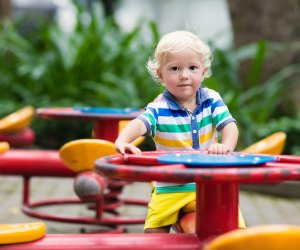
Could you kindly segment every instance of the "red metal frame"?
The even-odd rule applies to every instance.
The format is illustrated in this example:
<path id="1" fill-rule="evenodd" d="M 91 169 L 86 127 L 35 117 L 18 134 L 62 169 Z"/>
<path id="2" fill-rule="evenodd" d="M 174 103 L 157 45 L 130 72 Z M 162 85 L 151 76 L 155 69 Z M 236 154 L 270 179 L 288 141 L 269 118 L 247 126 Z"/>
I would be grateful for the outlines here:
<path id="1" fill-rule="evenodd" d="M 0 246 L 1 250 L 19 250 L 23 249 L 38 250 L 112 250 L 151 250 L 155 249 L 174 250 L 199 250 L 199 239 L 192 234 L 119 234 L 105 234 L 101 235 L 95 234 L 48 234 L 42 239 L 32 242 L 19 244 L 3 245 Z"/>
<path id="2" fill-rule="evenodd" d="M 23 198 L 22 211 L 26 214 L 33 217 L 48 220 L 60 222 L 71 223 L 105 226 L 117 229 L 112 231 L 109 229 L 110 232 L 123 232 L 124 228 L 118 227 L 121 225 L 144 224 L 144 217 L 130 217 L 130 218 L 121 216 L 116 209 L 126 204 L 144 206 L 148 205 L 146 201 L 139 201 L 128 199 L 119 199 L 117 195 L 111 195 L 111 191 L 108 195 L 105 195 L 95 202 L 85 202 L 77 198 L 50 199 L 33 202 L 30 201 L 30 177 L 23 177 Z M 61 216 L 56 214 L 52 214 L 41 212 L 35 209 L 39 207 L 46 206 L 52 205 L 51 206 L 59 205 L 62 204 L 64 205 L 69 204 L 86 204 L 89 209 L 95 210 L 95 217 L 66 216 L 66 215 Z M 115 216 L 110 217 L 105 217 L 103 213 L 109 213 Z"/>
<path id="3" fill-rule="evenodd" d="M 138 224 L 144 224 L 144 217 L 133 218 L 123 217 L 117 212 L 117 208 L 126 204 L 143 206 L 147 206 L 147 201 L 136 200 L 132 199 L 120 199 L 119 196 L 125 186 L 129 182 L 110 180 L 106 193 L 95 202 L 84 202 L 79 199 L 68 198 L 60 199 L 50 199 L 34 202 L 30 202 L 30 181 L 32 176 L 57 177 L 76 177 L 77 173 L 70 170 L 65 166 L 59 158 L 58 152 L 47 150 L 31 150 L 25 151 L 11 150 L 0 157 L 0 174 L 15 175 L 23 176 L 23 198 L 22 211 L 28 215 L 38 218 L 55 221 L 71 223 L 94 224 L 103 226 L 113 227 L 113 231 L 121 232 L 125 230 L 119 225 Z M 113 141 L 117 138 L 119 127 L 119 120 L 126 120 L 135 118 L 140 112 L 134 112 L 126 114 L 104 113 L 87 113 L 71 108 L 41 108 L 36 110 L 36 116 L 45 119 L 60 119 L 90 121 L 95 122 L 94 134 L 95 138 Z M 52 214 L 39 212 L 37 208 L 42 206 L 57 205 L 61 204 L 87 204 L 89 209 L 95 210 L 95 218 L 65 216 L 61 216 Z M 103 216 L 104 212 L 115 215 L 112 217 L 106 218 Z"/>
<path id="4" fill-rule="evenodd" d="M 75 178 L 77 174 L 66 167 L 60 159 L 57 151 L 47 150 L 10 150 L 0 156 L 0 174 L 5 175 L 17 175 L 23 177 L 23 186 L 22 211 L 29 216 L 46 220 L 69 223 L 97 225 L 108 228 L 102 232 L 124 232 L 124 228 L 120 225 L 144 224 L 144 217 L 125 217 L 118 213 L 117 209 L 121 206 L 128 205 L 146 206 L 148 202 L 146 201 L 130 199 L 120 199 L 119 196 L 122 192 L 125 183 L 128 184 L 128 182 L 118 180 L 109 182 L 107 186 L 107 191 L 103 196 L 99 197 L 99 200 L 94 202 L 84 202 L 78 198 L 47 199 L 33 202 L 30 199 L 31 182 L 32 177 L 46 177 Z M 95 217 L 70 216 L 48 213 L 39 211 L 38 208 L 44 206 L 53 206 L 62 204 L 82 204 L 95 211 Z M 104 216 L 105 213 L 111 214 L 113 216 Z"/>
<path id="5" fill-rule="evenodd" d="M 192 181 L 197 183 L 196 196 L 197 197 L 196 218 L 196 234 L 110 234 L 100 235 L 90 234 L 82 235 L 74 234 L 52 235 L 47 235 L 42 239 L 33 242 L 1 246 L 2 250 L 13 249 L 52 250 L 69 249 L 110 250 L 114 249 L 121 250 L 137 249 L 142 250 L 159 249 L 172 250 L 176 249 L 185 250 L 203 249 L 203 246 L 216 236 L 223 233 L 237 228 L 238 206 L 238 183 L 257 183 L 280 182 L 286 180 L 295 180 L 300 179 L 300 157 L 294 156 L 277 156 L 277 162 L 273 163 L 267 163 L 261 166 L 240 168 L 236 167 L 228 168 L 215 168 L 187 169 L 184 165 L 178 164 L 169 168 L 165 165 L 161 166 L 156 160 L 157 156 L 166 152 L 147 152 L 140 156 L 126 155 L 115 155 L 98 159 L 95 164 L 97 171 L 108 176 L 115 178 L 121 178 L 126 180 L 143 181 L 157 180 L 183 183 Z"/>
<path id="6" fill-rule="evenodd" d="M 184 183 L 189 182 L 196 182 L 196 199 L 197 203 L 196 214 L 196 226 L 195 231 L 200 240 L 207 240 L 218 235 L 238 228 L 238 183 L 272 183 L 281 182 L 285 180 L 293 180 L 300 179 L 300 156 L 277 156 L 277 162 L 264 164 L 260 166 L 214 168 L 210 167 L 204 168 L 187 168 L 183 165 L 180 167 L 177 163 L 176 168 L 157 167 L 159 164 L 156 160 L 157 155 L 165 154 L 165 152 L 145 152 L 142 156 L 130 155 L 117 155 L 105 157 L 96 161 L 96 171 L 113 178 L 117 178 L 128 179 L 136 181 L 146 181 L 155 180 L 159 181 Z M 144 167 L 152 164 L 157 166 L 155 167 Z M 167 152 L 170 153 L 179 153 L 177 152 Z"/>
<path id="7" fill-rule="evenodd" d="M 0 141 L 4 141 L 9 143 L 11 147 L 22 147 L 29 146 L 33 144 L 35 140 L 35 135 L 34 131 L 30 128 L 29 128 L 22 129 L 24 130 L 13 132 L 4 132 L 0 131 Z"/>
<path id="8" fill-rule="evenodd" d="M 94 130 L 94 137 L 100 139 L 107 140 L 113 142 L 115 141 L 118 135 L 119 125 L 120 120 L 130 120 L 136 117 L 141 112 L 134 112 L 126 114 L 106 113 L 87 113 L 79 111 L 69 107 L 65 108 L 61 108 L 40 108 L 36 110 L 36 116 L 45 119 L 55 119 L 72 120 L 87 121 L 91 121 L 95 123 Z"/>

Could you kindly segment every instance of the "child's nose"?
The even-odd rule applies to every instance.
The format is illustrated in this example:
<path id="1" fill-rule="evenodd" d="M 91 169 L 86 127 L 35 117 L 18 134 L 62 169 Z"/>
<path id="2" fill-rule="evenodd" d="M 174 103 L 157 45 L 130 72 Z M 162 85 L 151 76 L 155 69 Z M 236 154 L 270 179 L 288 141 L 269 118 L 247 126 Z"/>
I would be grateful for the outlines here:
<path id="1" fill-rule="evenodd" d="M 188 77 L 188 70 L 186 69 L 182 69 L 181 72 L 181 77 L 184 78 Z"/>

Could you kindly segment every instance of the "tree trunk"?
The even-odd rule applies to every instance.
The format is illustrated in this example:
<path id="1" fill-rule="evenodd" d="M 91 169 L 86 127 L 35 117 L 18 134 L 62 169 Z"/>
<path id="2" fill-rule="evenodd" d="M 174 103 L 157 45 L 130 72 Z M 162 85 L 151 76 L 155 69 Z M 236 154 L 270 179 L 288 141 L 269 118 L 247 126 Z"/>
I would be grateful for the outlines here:
<path id="1" fill-rule="evenodd" d="M 265 39 L 270 41 L 285 42 L 295 41 L 300 39 L 300 0 L 263 0 L 265 1 L 257 0 L 228 0 L 233 27 L 235 44 L 238 46 L 261 39 Z"/>
<path id="2" fill-rule="evenodd" d="M 0 20 L 3 20 L 5 18 L 10 17 L 10 11 L 11 7 L 10 4 L 10 0 L 0 0 Z"/>
<path id="3" fill-rule="evenodd" d="M 233 32 L 235 46 L 239 47 L 245 44 L 257 41 L 262 39 L 267 41 L 288 43 L 300 41 L 300 0 L 248 0 L 227 0 L 232 21 Z M 268 60 L 265 64 L 263 72 L 262 81 L 274 74 L 284 67 L 291 64 L 300 63 L 300 52 L 291 51 L 289 52 L 282 53 L 275 58 Z M 298 95 L 300 92 L 299 83 L 291 83 L 290 87 L 298 87 L 298 91 L 290 91 Z M 242 66 L 242 71 L 243 73 L 247 64 Z M 300 103 L 297 97 L 295 96 L 296 101 Z M 294 82 L 291 78 L 290 82 Z"/>

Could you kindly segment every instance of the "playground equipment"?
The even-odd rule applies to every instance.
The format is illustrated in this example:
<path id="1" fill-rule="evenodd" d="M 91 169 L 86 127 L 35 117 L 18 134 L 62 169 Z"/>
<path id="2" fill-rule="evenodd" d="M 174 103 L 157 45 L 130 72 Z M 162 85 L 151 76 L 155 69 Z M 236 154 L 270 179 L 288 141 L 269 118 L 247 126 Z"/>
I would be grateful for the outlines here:
<path id="1" fill-rule="evenodd" d="M 35 139 L 35 134 L 33 130 L 29 127 L 34 113 L 34 108 L 30 106 L 27 106 L 13 113 L 6 116 L 0 120 L 0 141 L 8 142 L 11 146 L 16 147 L 28 146 L 33 144 Z"/>
<path id="2" fill-rule="evenodd" d="M 285 145 L 286 139 L 287 136 L 285 132 L 280 131 L 273 134 L 251 145 L 243 150 L 242 151 L 242 152 L 246 153 L 250 153 L 269 154 L 282 154 Z"/>
<path id="3" fill-rule="evenodd" d="M 115 209 L 119 206 L 126 204 L 131 204 L 144 206 L 148 203 L 145 201 L 130 200 L 128 199 L 121 201 L 117 198 L 121 192 L 124 185 L 124 180 L 118 181 L 114 180 L 111 184 L 108 179 L 103 178 L 103 176 L 96 175 L 93 171 L 94 167 L 94 163 L 97 159 L 107 155 L 112 155 L 117 153 L 114 148 L 114 144 L 105 140 L 89 139 L 83 139 L 70 142 L 64 145 L 60 150 L 60 156 L 64 163 L 74 172 L 78 173 L 74 183 L 74 189 L 76 193 L 82 201 L 88 201 L 95 200 L 96 197 L 101 197 L 96 204 L 97 218 L 101 218 L 103 213 L 104 203 L 105 199 L 110 205 L 110 207 L 114 207 Z M 195 216 L 195 212 L 183 214 L 179 222 L 172 226 L 178 232 L 194 232 Z M 275 151 L 274 149 L 283 148 L 285 141 L 284 133 L 279 132 L 264 139 L 268 141 L 273 137 L 273 143 L 270 143 L 270 148 L 268 152 Z M 107 185 L 110 186 L 110 196 L 103 198 L 103 191 Z M 253 153 L 259 153 L 259 150 L 254 148 L 263 148 L 261 147 L 253 147 L 252 148 Z M 260 141 L 254 145 L 261 145 L 264 140 Z M 140 223 L 144 223 L 144 218 L 139 218 Z M 128 121 L 124 121 L 120 128 L 121 129 Z M 122 223 L 122 219 L 118 222 Z M 267 145 L 264 146 L 268 149 Z"/>
<path id="4" fill-rule="evenodd" d="M 122 232 L 125 230 L 122 225 L 144 224 L 144 217 L 123 217 L 117 210 L 119 207 L 127 204 L 141 206 L 145 206 L 147 201 L 132 199 L 120 199 L 119 197 L 124 187 L 128 182 L 106 178 L 100 176 L 91 171 L 93 168 L 94 162 L 97 158 L 111 154 L 116 153 L 113 143 L 104 140 L 88 139 L 84 139 L 68 143 L 61 148 L 60 152 L 49 150 L 28 150 L 12 149 L 0 155 L 0 175 L 15 175 L 23 177 L 23 187 L 22 210 L 25 214 L 39 219 L 70 223 L 93 225 L 97 225 L 101 226 L 100 232 Z M 32 202 L 30 198 L 31 182 L 32 177 L 45 177 L 74 178 L 74 189 L 80 198 L 70 198 L 48 199 Z M 38 207 L 58 205 L 64 204 L 79 204 L 86 205 L 88 209 L 95 211 L 95 217 L 64 215 L 53 214 L 39 211 Z M 104 213 L 109 215 L 105 217 Z M 90 186 L 90 189 L 85 188 Z"/>
<path id="5" fill-rule="evenodd" d="M 286 142 L 286 138 L 287 136 L 285 132 L 279 131 L 251 145 L 243 150 L 241 151 L 245 153 L 262 154 L 276 154 L 280 155 L 283 151 Z M 196 216 L 195 212 L 190 212 L 182 215 L 179 220 L 176 224 L 174 224 L 172 228 L 177 232 L 182 233 L 194 233 L 195 227 L 195 216 Z M 239 210 L 239 216 L 241 219 L 241 215 Z M 197 210 L 195 206 L 194 211 Z"/>
<path id="6" fill-rule="evenodd" d="M 68 107 L 64 108 L 40 108 L 36 110 L 36 116 L 43 119 L 50 120 L 48 119 L 63 120 L 73 120 L 87 122 L 94 122 L 93 134 L 93 138 L 105 140 L 109 141 L 114 142 L 119 134 L 120 122 L 124 120 L 130 120 L 135 118 L 141 113 L 141 109 L 131 108 L 116 108 L 98 107 L 94 108 L 86 107 Z"/>
<path id="7" fill-rule="evenodd" d="M 131 248 L 127 241 L 133 242 L 134 239 L 141 246 L 141 240 L 146 240 L 144 245 L 141 249 L 165 249 L 180 249 L 174 243 L 170 242 L 170 247 L 164 247 L 170 239 L 169 235 L 164 235 L 165 241 L 158 240 L 161 247 L 156 243 L 157 239 L 161 237 L 150 235 L 145 235 L 146 237 L 135 235 L 107 235 L 107 241 L 103 239 L 106 235 L 99 236 L 95 235 L 45 235 L 45 225 L 41 222 L 31 223 L 4 225 L 0 225 L 0 244 L 11 244 L 13 245 L 2 245 L 1 249 L 33 249 L 37 250 L 48 249 L 111 249 L 135 249 L 133 244 Z M 191 246 L 191 249 L 216 250 L 259 250 L 263 249 L 270 250 L 283 250 L 281 249 L 295 250 L 299 250 L 300 232 L 300 227 L 289 225 L 264 225 L 248 228 L 245 230 L 235 230 L 224 234 L 210 241 L 203 243 L 201 247 L 197 249 L 197 242 L 188 241 L 187 245 Z M 128 248 L 121 247 L 123 239 Z M 12 243 L 29 242 L 21 244 L 12 244 Z M 119 240 L 115 242 L 117 236 L 120 236 Z M 39 240 L 34 243 L 29 241 Z M 171 238 L 181 238 L 172 236 Z M 3 236 L 5 232 L 5 239 Z"/>
<path id="8" fill-rule="evenodd" d="M 144 218 L 123 218 L 116 209 L 123 205 L 127 204 L 134 205 L 146 205 L 148 201 L 142 201 L 130 199 L 122 199 L 118 198 L 127 182 L 123 181 L 113 181 L 108 178 L 103 178 L 91 171 L 95 160 L 100 157 L 110 154 L 116 154 L 113 143 L 103 140 L 96 140 L 92 141 L 84 140 L 80 140 L 65 144 L 60 152 L 49 150 L 25 150 L 15 149 L 11 150 L 0 157 L 0 174 L 5 175 L 18 175 L 23 177 L 23 188 L 22 211 L 26 214 L 37 218 L 62 222 L 107 226 L 103 231 L 119 232 L 123 232 L 124 228 L 119 225 L 126 224 L 140 224 L 144 223 Z M 36 113 L 47 119 L 52 116 L 61 118 L 62 117 L 96 121 L 98 130 L 96 136 L 102 135 L 110 139 L 113 139 L 125 123 L 122 119 L 130 119 L 134 117 L 139 113 L 140 109 L 119 109 L 97 108 L 98 109 L 83 108 L 74 109 L 68 108 L 53 108 L 51 109 L 39 109 Z M 32 177 L 47 177 L 74 178 L 74 188 L 79 198 L 49 199 L 32 202 L 30 198 L 31 182 Z M 32 107 L 26 107 L 18 111 L 1 120 L 0 127 L 5 133 L 15 132 L 21 129 L 27 129 L 29 125 L 34 111 Z M 87 205 L 87 208 L 95 211 L 95 217 L 86 217 L 62 216 L 55 214 L 51 214 L 39 211 L 38 207 L 57 205 L 63 204 L 82 204 Z M 110 214 L 109 219 L 103 216 L 104 212 Z M 138 145 L 144 138 L 139 138 L 136 142 Z M 113 135 L 110 133 L 113 129 Z"/>
<path id="9" fill-rule="evenodd" d="M 239 167 L 239 166 L 216 167 L 210 166 L 204 166 L 200 168 L 191 168 L 181 164 L 163 164 L 158 161 L 158 156 L 171 152 L 147 152 L 140 156 L 130 155 L 114 155 L 102 158 L 96 162 L 96 167 L 98 172 L 107 176 L 120 179 L 139 181 L 148 181 L 153 180 L 177 182 L 181 183 L 195 181 L 197 184 L 197 203 L 202 204 L 196 208 L 205 217 L 200 219 L 201 223 L 196 223 L 196 227 L 195 234 L 165 234 L 161 235 L 153 234 L 113 234 L 97 235 L 93 234 L 83 235 L 74 234 L 68 235 L 47 235 L 42 239 L 32 242 L 15 245 L 5 245 L 2 249 L 88 249 L 190 249 L 201 249 L 213 238 L 221 234 L 234 229 L 237 227 L 237 190 L 236 185 L 238 182 L 245 183 L 252 183 L 279 182 L 285 180 L 295 180 L 300 178 L 300 157 L 292 156 L 275 156 L 277 162 L 265 163 L 260 165 Z M 222 204 L 215 203 L 215 200 L 205 200 L 209 197 L 215 197 L 213 192 L 222 192 L 216 194 Z M 214 207 L 221 207 L 227 211 L 215 211 Z M 194 152 L 203 154 L 206 152 Z"/>
<path id="10" fill-rule="evenodd" d="M 33 241 L 42 238 L 46 233 L 46 225 L 42 222 L 34 222 L 32 223 L 10 224 L 0 224 L 0 245 L 4 244 L 21 243 Z"/>
<path id="11" fill-rule="evenodd" d="M 83 202 L 95 201 L 95 209 L 97 213 L 95 221 L 94 219 L 94 224 L 98 223 L 100 225 L 114 226 L 119 233 L 125 230 L 119 225 L 140 224 L 144 224 L 144 217 L 128 218 L 123 217 L 118 213 L 116 209 L 124 205 L 129 205 L 146 206 L 148 202 L 129 198 L 120 199 L 119 196 L 122 192 L 124 185 L 129 184 L 126 181 L 107 178 L 99 175 L 94 172 L 94 162 L 99 158 L 117 153 L 113 143 L 108 141 L 96 139 L 79 139 L 65 144 L 60 150 L 60 157 L 66 165 L 71 170 L 77 173 L 74 183 L 74 189 L 76 193 Z M 104 212 L 108 212 L 113 214 L 116 216 L 107 218 L 103 216 Z M 104 193 L 105 189 L 110 191 L 108 193 Z"/>
<path id="12" fill-rule="evenodd" d="M 28 242 L 42 238 L 45 235 L 46 231 L 46 225 L 42 222 L 36 222 L 32 223 L 10 224 L 0 224 L 0 244 L 8 244 L 17 243 Z M 3 153 L 9 150 L 9 144 L 5 142 L 0 142 L 0 153 Z"/>
<path id="13" fill-rule="evenodd" d="M 103 140 L 100 144 L 98 140 L 88 144 L 87 148 L 81 147 L 86 142 L 85 140 L 70 143 L 62 147 L 61 153 L 62 161 L 59 152 L 51 150 L 27 150 L 13 149 L 0 156 L 0 174 L 5 175 L 17 175 L 23 177 L 23 188 L 22 211 L 29 216 L 46 220 L 71 223 L 90 224 L 104 226 L 103 232 L 123 232 L 124 228 L 120 225 L 133 224 L 144 224 L 144 218 L 126 218 L 121 216 L 117 210 L 122 205 L 146 205 L 148 201 L 143 201 L 131 199 L 120 199 L 119 196 L 128 181 L 113 181 L 108 178 L 104 178 L 92 172 L 94 162 L 96 158 L 109 154 L 113 154 L 117 153 L 114 149 L 113 144 Z M 48 119 L 53 116 L 61 118 L 62 117 L 86 120 L 91 121 L 96 121 L 95 132 L 96 137 L 102 137 L 113 140 L 125 123 L 122 119 L 132 119 L 139 113 L 140 109 L 112 109 L 102 108 L 101 110 L 89 109 L 79 110 L 73 109 L 57 109 L 39 109 L 36 114 Z M 32 202 L 30 198 L 31 182 L 32 177 L 47 177 L 74 178 L 74 189 L 80 198 L 48 199 Z M 34 111 L 32 107 L 28 106 L 0 120 L 0 140 L 9 141 L 13 145 L 18 146 L 31 144 L 32 140 L 25 140 L 27 135 L 32 139 L 33 132 L 29 127 Z M 60 204 L 80 204 L 87 205 L 87 208 L 95 211 L 95 217 L 64 216 L 42 212 L 37 209 L 44 206 L 62 205 Z M 3 141 L 0 146 L 1 151 L 7 151 L 9 145 Z M 84 156 L 85 149 L 89 152 L 95 152 L 95 155 L 88 154 L 90 161 Z M 71 168 L 69 168 L 68 159 L 72 161 Z M 136 145 L 144 139 L 141 138 L 136 141 Z M 105 217 L 103 213 L 107 213 L 111 216 Z M 74 165 L 74 160 L 80 162 Z M 79 160 L 84 159 L 84 164 Z M 88 185 L 93 182 L 95 185 Z M 76 165 L 78 169 L 72 167 Z"/>
<path id="14" fill-rule="evenodd" d="M 222 235 L 211 241 L 203 250 L 280 250 L 284 249 L 293 250 L 299 250 L 300 234 L 300 226 L 284 225 L 263 225 L 249 228 L 245 230 L 236 230 Z"/>
<path id="15" fill-rule="evenodd" d="M 243 161 L 243 166 L 236 165 L 234 161 L 230 163 L 226 159 L 226 155 L 219 157 L 226 161 L 224 166 L 213 166 L 210 162 L 205 165 L 199 163 L 190 165 L 188 158 L 183 160 L 184 164 L 178 163 L 174 164 L 162 163 L 161 155 L 171 154 L 168 158 L 177 159 L 179 154 L 183 155 L 188 152 L 146 152 L 141 155 L 111 155 L 97 160 L 95 165 L 97 173 L 114 178 L 138 181 L 150 181 L 154 180 L 176 182 L 180 183 L 191 182 L 197 182 L 196 195 L 197 199 L 196 222 L 195 234 L 105 234 L 101 235 L 89 234 L 46 235 L 44 238 L 31 242 L 13 245 L 4 245 L 1 249 L 30 249 L 34 250 L 65 249 L 116 249 L 120 250 L 129 249 L 201 249 L 219 236 L 237 228 L 238 194 L 238 183 L 269 183 L 300 179 L 300 157 L 279 155 L 274 156 L 243 154 L 237 156 L 238 160 L 251 156 L 254 166 L 247 161 Z M 195 152 L 199 159 L 206 158 L 205 152 Z M 214 158 L 211 162 L 215 163 L 221 160 Z"/>

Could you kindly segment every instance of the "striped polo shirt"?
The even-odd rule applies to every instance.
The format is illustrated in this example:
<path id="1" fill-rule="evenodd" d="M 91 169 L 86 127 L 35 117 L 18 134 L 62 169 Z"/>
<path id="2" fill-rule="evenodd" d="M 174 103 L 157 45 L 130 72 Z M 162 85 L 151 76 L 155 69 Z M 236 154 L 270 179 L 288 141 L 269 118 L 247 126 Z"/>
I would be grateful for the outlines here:
<path id="1" fill-rule="evenodd" d="M 152 136 L 156 145 L 157 150 L 169 151 L 192 150 L 206 149 L 212 144 L 218 141 L 217 131 L 219 131 L 230 122 L 235 122 L 235 120 L 231 115 L 227 107 L 224 103 L 218 92 L 208 88 L 199 88 L 196 101 L 197 105 L 193 113 L 190 112 L 177 102 L 170 92 L 166 90 L 161 94 L 152 102 L 148 104 L 144 113 L 137 117 L 143 121 L 147 129 L 147 134 Z M 166 183 L 156 183 L 156 191 L 161 193 L 178 192 L 189 192 L 195 190 L 195 184 L 186 184 L 182 185 Z"/>

